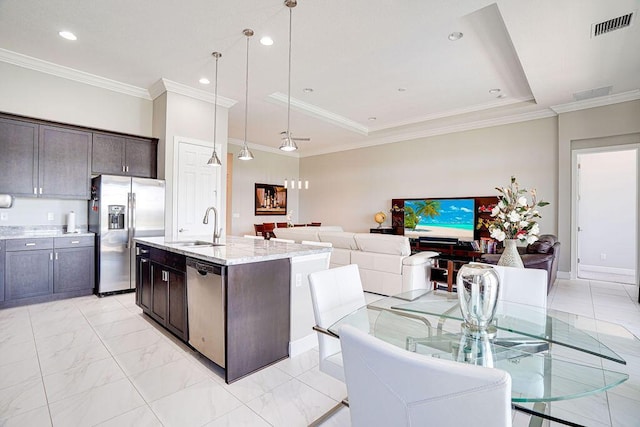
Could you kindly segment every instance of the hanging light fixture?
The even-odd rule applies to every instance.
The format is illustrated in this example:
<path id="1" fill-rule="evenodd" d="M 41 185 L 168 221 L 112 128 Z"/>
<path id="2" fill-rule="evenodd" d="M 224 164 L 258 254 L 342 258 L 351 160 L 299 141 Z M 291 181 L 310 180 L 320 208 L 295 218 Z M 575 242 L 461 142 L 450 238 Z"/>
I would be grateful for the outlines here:
<path id="1" fill-rule="evenodd" d="M 246 83 L 245 106 L 245 124 L 244 143 L 242 148 L 238 155 L 238 159 L 243 160 L 251 160 L 255 159 L 248 147 L 247 138 L 248 105 L 249 66 L 249 40 L 254 34 L 253 30 L 249 29 L 244 29 L 243 33 L 246 37 L 247 42 L 247 46 L 246 53 L 247 51 L 246 66 Z"/>
<path id="2" fill-rule="evenodd" d="M 297 145 L 291 136 L 290 129 L 291 89 L 291 57 L 292 35 L 292 10 L 297 4 L 297 0 L 285 0 L 284 4 L 289 8 L 289 39 L 288 62 L 288 91 L 287 114 L 287 131 L 281 133 L 282 137 L 279 149 L 285 151 L 294 151 L 298 149 Z"/>
<path id="3" fill-rule="evenodd" d="M 217 102 L 218 80 L 218 61 L 222 54 L 218 52 L 213 52 L 212 55 L 215 59 L 215 76 L 214 99 L 214 118 L 213 151 L 211 158 L 208 160 L 207 165 L 216 166 L 221 166 L 221 162 L 217 154 L 216 149 L 216 143 L 217 121 Z"/>
<path id="4" fill-rule="evenodd" d="M 298 189 L 302 189 L 303 187 L 303 181 L 300 179 L 297 180 L 297 187 L 296 184 L 296 180 L 291 178 L 290 182 L 287 178 L 285 178 L 284 183 L 284 189 L 289 188 L 295 190 L 296 188 Z M 309 181 L 305 179 L 304 184 L 304 189 L 309 189 Z"/>

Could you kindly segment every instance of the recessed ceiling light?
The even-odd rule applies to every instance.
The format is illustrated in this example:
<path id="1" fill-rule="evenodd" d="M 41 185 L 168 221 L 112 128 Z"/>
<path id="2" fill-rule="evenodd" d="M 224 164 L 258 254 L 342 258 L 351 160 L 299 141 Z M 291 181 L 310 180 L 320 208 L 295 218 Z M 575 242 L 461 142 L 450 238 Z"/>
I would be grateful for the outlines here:
<path id="1" fill-rule="evenodd" d="M 270 38 L 272 37 L 267 36 L 263 36 L 260 40 L 260 42 L 262 45 L 269 46 L 273 45 L 273 39 Z"/>
<path id="2" fill-rule="evenodd" d="M 399 93 L 400 92 L 405 92 L 407 89 L 403 87 L 401 87 L 397 89 Z"/>
<path id="3" fill-rule="evenodd" d="M 78 39 L 77 38 L 76 35 L 69 31 L 60 31 L 59 34 L 62 37 L 68 40 L 74 41 Z"/>
<path id="4" fill-rule="evenodd" d="M 453 32 L 448 35 L 448 39 L 451 41 L 456 41 L 462 38 L 463 37 L 463 33 L 461 32 Z"/>
<path id="5" fill-rule="evenodd" d="M 200 83 L 204 85 L 206 85 L 210 84 L 210 83 L 209 79 L 208 79 L 204 77 L 199 79 L 199 83 Z"/>
<path id="6" fill-rule="evenodd" d="M 314 91 L 313 88 L 304 88 L 303 91 L 305 93 L 312 93 Z"/>
<path id="7" fill-rule="evenodd" d="M 493 88 L 495 89 L 490 89 L 489 92 L 491 94 L 497 94 L 501 92 L 501 89 L 497 88 Z"/>
<path id="8" fill-rule="evenodd" d="M 370 117 L 366 120 L 371 121 L 376 121 L 377 119 L 378 118 L 373 116 L 371 117 Z"/>

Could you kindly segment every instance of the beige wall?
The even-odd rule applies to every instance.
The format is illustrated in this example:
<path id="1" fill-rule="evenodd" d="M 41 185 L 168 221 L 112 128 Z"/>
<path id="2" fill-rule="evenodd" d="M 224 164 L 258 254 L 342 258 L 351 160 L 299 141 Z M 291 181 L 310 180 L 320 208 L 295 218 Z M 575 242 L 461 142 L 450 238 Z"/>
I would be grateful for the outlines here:
<path id="1" fill-rule="evenodd" d="M 283 184 L 285 178 L 299 177 L 299 163 L 297 157 L 262 151 L 251 148 L 255 160 L 245 161 L 237 159 L 237 155 L 242 146 L 228 144 L 228 151 L 233 154 L 232 199 L 232 217 L 226 220 L 232 221 L 231 234 L 240 236 L 254 233 L 253 223 L 274 222 L 286 222 L 286 216 L 254 216 L 254 187 L 255 183 L 274 184 Z M 293 211 L 292 220 L 298 223 L 299 213 L 299 195 L 309 190 L 293 190 L 289 189 L 287 193 L 287 210 Z"/>
<path id="2" fill-rule="evenodd" d="M 557 233 L 557 118 L 546 118 L 537 120 L 348 151 L 304 158 L 300 162 L 301 174 L 310 180 L 311 189 L 301 194 L 300 205 L 300 219 L 305 222 L 318 221 L 328 225 L 341 225 L 347 231 L 365 231 L 376 226 L 372 216 L 378 211 L 389 213 L 392 198 L 485 196 L 497 194 L 494 187 L 508 185 L 511 175 L 515 175 L 523 187 L 536 188 L 540 196 L 552 204 L 541 209 L 540 227 L 543 233 Z M 386 225 L 390 225 L 390 215 L 387 215 Z"/>
<path id="3" fill-rule="evenodd" d="M 0 111 L 49 120 L 142 136 L 152 136 L 152 116 L 153 104 L 151 100 L 140 98 L 24 68 L 1 62 L 0 64 Z"/>
<path id="4" fill-rule="evenodd" d="M 611 144 L 606 141 L 591 143 L 585 140 L 600 138 L 615 137 L 610 139 L 614 144 L 625 143 L 638 143 L 638 138 L 632 135 L 640 132 L 640 101 L 633 101 L 607 106 L 565 113 L 559 115 L 558 128 L 559 141 L 558 150 L 558 195 L 559 199 L 558 210 L 558 238 L 563 243 L 558 270 L 565 271 L 571 271 L 572 254 L 571 248 L 575 245 L 575 234 L 572 230 L 572 200 L 573 196 L 571 176 L 572 172 L 572 147 L 583 147 Z"/>

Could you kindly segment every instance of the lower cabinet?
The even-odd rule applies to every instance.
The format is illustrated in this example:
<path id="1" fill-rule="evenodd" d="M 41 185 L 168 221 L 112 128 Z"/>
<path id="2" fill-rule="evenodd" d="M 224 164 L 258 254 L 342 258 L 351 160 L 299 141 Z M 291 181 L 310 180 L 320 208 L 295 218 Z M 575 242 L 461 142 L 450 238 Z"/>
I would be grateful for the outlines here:
<path id="1" fill-rule="evenodd" d="M 0 240 L 0 302 L 4 301 L 5 295 L 4 279 L 5 253 L 4 251 L 5 243 L 3 240 Z"/>
<path id="2" fill-rule="evenodd" d="M 186 285 L 186 272 L 185 257 L 179 254 L 175 254 L 137 244 L 137 261 L 138 269 L 136 279 L 136 297 L 137 305 L 141 307 L 143 311 L 184 341 L 188 341 Z"/>
<path id="3" fill-rule="evenodd" d="M 73 296 L 92 293 L 94 286 L 94 270 L 95 260 L 93 236 L 20 239 L 12 239 L 2 242 L 4 254 L 0 267 L 4 264 L 3 284 L 0 278 L 0 292 L 4 286 L 2 294 L 5 302 L 24 300 L 23 303 L 45 301 L 47 296 L 54 298 L 54 294 Z M 28 300 L 31 298 L 39 298 L 36 300 Z"/>

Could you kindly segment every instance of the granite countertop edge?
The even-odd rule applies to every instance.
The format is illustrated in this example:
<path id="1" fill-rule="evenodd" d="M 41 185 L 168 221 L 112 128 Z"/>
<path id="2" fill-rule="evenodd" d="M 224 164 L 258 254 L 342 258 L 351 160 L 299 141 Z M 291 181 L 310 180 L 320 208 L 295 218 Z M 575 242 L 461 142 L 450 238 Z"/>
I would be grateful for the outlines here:
<path id="1" fill-rule="evenodd" d="M 72 237 L 80 237 L 95 236 L 95 233 L 86 231 L 81 232 L 69 233 L 64 232 L 59 230 L 47 231 L 40 230 L 34 231 L 12 231 L 8 232 L 0 230 L 0 240 L 4 240 L 38 238 L 49 238 Z"/>
<path id="2" fill-rule="evenodd" d="M 200 247 L 196 248 L 181 246 L 182 242 L 178 241 L 174 242 L 166 241 L 164 237 L 137 237 L 134 241 L 156 248 L 221 265 L 235 265 L 282 259 L 331 252 L 332 248 L 328 247 L 312 246 L 293 243 L 272 242 L 268 240 L 257 240 L 234 236 L 227 236 L 219 246 Z M 210 239 L 192 239 L 210 241 Z"/>

